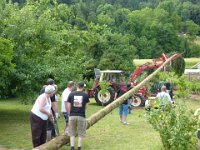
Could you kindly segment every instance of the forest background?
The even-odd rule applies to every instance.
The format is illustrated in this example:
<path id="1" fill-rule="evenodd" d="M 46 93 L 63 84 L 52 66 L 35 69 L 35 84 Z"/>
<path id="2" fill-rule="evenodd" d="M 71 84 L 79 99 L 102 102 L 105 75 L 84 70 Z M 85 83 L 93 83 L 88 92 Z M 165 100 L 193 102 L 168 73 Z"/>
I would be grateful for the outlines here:
<path id="1" fill-rule="evenodd" d="M 197 42 L 200 34 L 200 0 L 56 0 L 0 0 L 0 71 L 0 98 L 4 98 L 28 95 L 39 91 L 48 77 L 53 78 L 60 89 L 64 89 L 67 81 L 72 80 L 76 81 L 80 80 L 84 80 L 88 81 L 94 77 L 93 68 L 107 69 L 121 69 L 132 73 L 136 66 L 133 63 L 133 59 L 146 59 L 159 57 L 163 52 L 169 55 L 175 52 L 181 53 L 185 57 L 200 57 L 200 44 Z"/>

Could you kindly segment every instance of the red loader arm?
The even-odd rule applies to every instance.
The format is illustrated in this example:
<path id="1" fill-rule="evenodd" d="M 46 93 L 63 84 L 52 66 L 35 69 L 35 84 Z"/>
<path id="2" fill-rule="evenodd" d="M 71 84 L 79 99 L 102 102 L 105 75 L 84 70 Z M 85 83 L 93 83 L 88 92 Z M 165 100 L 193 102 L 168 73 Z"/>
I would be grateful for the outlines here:
<path id="1" fill-rule="evenodd" d="M 134 82 L 132 83 L 137 84 L 136 81 L 136 80 L 144 71 L 157 68 L 161 66 L 167 59 L 167 56 L 163 53 L 161 57 L 159 58 L 153 59 L 152 62 L 148 62 L 139 66 L 139 68 L 138 66 L 132 75 L 131 74 L 130 82 Z"/>

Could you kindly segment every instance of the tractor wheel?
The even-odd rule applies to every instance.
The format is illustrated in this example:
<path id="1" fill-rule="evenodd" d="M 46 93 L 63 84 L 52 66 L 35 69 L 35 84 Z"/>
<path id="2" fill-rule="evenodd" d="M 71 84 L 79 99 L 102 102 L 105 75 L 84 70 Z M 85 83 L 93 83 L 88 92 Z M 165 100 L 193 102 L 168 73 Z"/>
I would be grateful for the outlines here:
<path id="1" fill-rule="evenodd" d="M 145 105 L 145 101 L 144 97 L 139 94 L 135 94 L 132 98 L 131 102 L 131 106 L 134 107 L 143 107 Z"/>
<path id="2" fill-rule="evenodd" d="M 96 89 L 95 94 L 95 99 L 97 104 L 100 105 L 104 106 L 109 104 L 110 103 L 114 100 L 115 93 L 113 89 L 112 88 L 108 88 L 106 92 L 105 93 L 101 93 L 101 88 L 100 87 Z"/>

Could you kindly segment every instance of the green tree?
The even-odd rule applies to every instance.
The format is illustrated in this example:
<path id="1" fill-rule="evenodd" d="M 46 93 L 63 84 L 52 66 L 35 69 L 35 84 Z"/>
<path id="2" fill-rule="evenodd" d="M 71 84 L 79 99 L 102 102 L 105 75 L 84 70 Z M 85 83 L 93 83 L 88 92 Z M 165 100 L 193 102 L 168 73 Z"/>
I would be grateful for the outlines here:
<path id="1" fill-rule="evenodd" d="M 1 81 L 0 86 L 0 98 L 5 97 L 3 96 L 7 96 L 12 93 L 10 93 L 9 87 L 11 83 L 9 82 L 9 78 L 12 73 L 14 70 L 15 64 L 11 61 L 13 61 L 13 55 L 14 55 L 12 42 L 9 40 L 2 38 L 0 38 L 0 71 L 1 69 L 0 78 Z"/>
<path id="2" fill-rule="evenodd" d="M 186 23 L 187 32 L 186 32 L 188 37 L 189 37 L 190 40 L 192 40 L 196 39 L 197 34 L 200 32 L 200 26 L 196 24 L 192 21 L 191 20 L 189 21 L 184 22 Z"/>
<path id="3" fill-rule="evenodd" d="M 199 2 L 195 0 L 189 0 L 185 1 L 181 0 L 169 0 L 165 1 L 157 0 L 101 0 L 97 1 L 91 0 L 27 0 L 25 4 L 22 0 L 16 0 L 12 1 L 0 0 L 0 38 L 12 40 L 13 50 L 13 55 L 12 62 L 16 65 L 15 69 L 8 77 L 7 81 L 10 86 L 6 91 L 14 91 L 19 94 L 24 93 L 24 94 L 39 90 L 48 77 L 54 78 L 61 88 L 64 87 L 66 80 L 80 80 L 84 78 L 90 79 L 93 75 L 93 70 L 96 66 L 102 69 L 121 69 L 129 71 L 133 70 L 132 61 L 133 58 L 154 58 L 158 56 L 162 53 L 171 53 L 175 51 L 182 53 L 186 56 L 199 56 L 199 46 L 193 42 L 194 38 L 199 35 Z"/>

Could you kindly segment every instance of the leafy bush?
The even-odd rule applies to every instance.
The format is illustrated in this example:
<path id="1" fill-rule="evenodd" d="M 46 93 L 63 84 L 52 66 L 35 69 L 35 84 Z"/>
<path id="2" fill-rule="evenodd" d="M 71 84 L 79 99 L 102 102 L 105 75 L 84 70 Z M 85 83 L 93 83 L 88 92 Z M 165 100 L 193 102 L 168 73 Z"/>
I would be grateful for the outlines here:
<path id="1" fill-rule="evenodd" d="M 177 88 L 176 96 L 179 97 L 186 97 L 184 98 L 188 97 L 189 93 L 198 94 L 200 93 L 200 84 L 199 82 L 195 80 L 191 81 L 186 80 L 184 76 L 178 77 L 173 73 L 169 73 L 163 72 L 163 73 L 161 72 L 156 78 L 155 80 L 168 81 L 169 81 L 176 87 L 178 87 L 174 89 L 176 90 Z"/>
<path id="2" fill-rule="evenodd" d="M 184 76 L 180 76 L 182 77 L 178 78 L 178 83 L 177 84 L 178 88 L 177 95 L 179 97 L 184 97 L 184 98 L 188 97 L 190 91 L 188 87 L 188 83 L 185 79 Z"/>
<path id="3" fill-rule="evenodd" d="M 188 82 L 188 87 L 192 93 L 196 94 L 200 94 L 200 83 L 197 81 L 192 81 Z"/>
<path id="4" fill-rule="evenodd" d="M 188 82 L 185 78 L 184 76 L 178 77 L 174 72 L 170 72 L 166 73 L 167 72 L 161 72 L 157 77 L 158 80 L 163 81 L 170 81 L 173 85 L 174 86 L 173 89 L 178 91 L 176 93 L 176 95 L 174 96 L 180 97 L 187 98 L 189 94 L 190 90 L 188 87 Z"/>
<path id="5" fill-rule="evenodd" d="M 165 150 L 192 150 L 197 149 L 196 145 L 197 141 L 196 133 L 198 126 L 198 122 L 196 117 L 194 116 L 192 111 L 188 111 L 184 105 L 178 104 L 174 107 L 173 108 L 169 105 L 164 106 L 163 109 L 154 109 L 151 111 L 146 113 L 146 115 L 148 122 L 152 125 L 155 130 L 159 132 L 163 145 Z"/>
<path id="6" fill-rule="evenodd" d="M 5 97 L 9 94 L 10 94 L 9 87 L 11 83 L 9 82 L 9 78 L 12 73 L 14 70 L 15 64 L 12 62 L 14 53 L 13 50 L 13 46 L 11 41 L 7 39 L 3 38 L 0 38 L 0 66 L 1 70 L 0 77 L 1 82 L 0 83 L 0 98 Z"/>
<path id="7" fill-rule="evenodd" d="M 101 92 L 101 94 L 105 94 L 106 93 L 108 88 L 109 88 L 109 83 L 105 81 L 101 81 L 103 82 L 100 82 Z"/>

